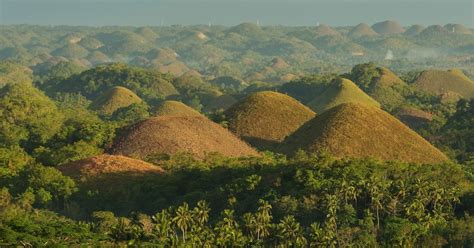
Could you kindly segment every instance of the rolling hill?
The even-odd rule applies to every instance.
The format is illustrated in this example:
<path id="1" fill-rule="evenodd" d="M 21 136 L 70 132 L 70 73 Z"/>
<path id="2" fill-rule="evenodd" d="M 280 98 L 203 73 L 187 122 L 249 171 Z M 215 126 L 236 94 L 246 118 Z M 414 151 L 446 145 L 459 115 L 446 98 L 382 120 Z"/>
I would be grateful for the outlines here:
<path id="1" fill-rule="evenodd" d="M 254 146 L 260 149 L 272 149 L 272 146 L 282 141 L 287 136 L 297 129 L 307 121 L 314 117 L 315 113 L 305 106 L 296 100 L 286 95 L 280 93 L 269 91 L 261 91 L 253 94 L 249 96 L 237 103 L 225 112 L 229 125 L 230 130 Z"/>
<path id="2" fill-rule="evenodd" d="M 135 103 L 141 103 L 142 101 L 137 95 L 125 87 L 118 86 L 113 88 L 106 92 L 95 100 L 91 105 L 91 109 L 95 110 L 102 114 L 109 115 L 113 114 L 117 110 L 120 108 L 127 107 Z"/>
<path id="3" fill-rule="evenodd" d="M 144 159 L 151 156 L 164 155 L 172 155 L 178 153 L 188 153 L 199 159 L 204 159 L 208 153 L 218 153 L 225 156 L 231 157 L 254 156 L 258 156 L 257 152 L 226 129 L 204 117 L 174 116 L 161 116 L 148 119 L 131 126 L 121 135 L 115 141 L 112 150 L 113 154 L 124 155 L 141 159 Z"/>
<path id="4" fill-rule="evenodd" d="M 413 85 L 420 90 L 437 95 L 441 95 L 449 92 L 453 92 L 458 94 L 465 98 L 474 98 L 474 83 L 460 71 L 458 70 L 443 71 L 439 70 L 427 70 L 422 72 L 418 78 L 414 81 Z"/>
<path id="5" fill-rule="evenodd" d="M 300 149 L 310 152 L 327 152 L 337 157 L 343 158 L 352 157 L 359 158 L 370 157 L 383 160 L 397 160 L 409 162 L 424 163 L 440 163 L 448 160 L 446 156 L 434 147 L 431 144 L 391 115 L 376 107 L 358 103 L 344 103 L 314 118 L 299 129 L 284 141 L 281 147 L 284 152 L 291 155 Z"/>
<path id="6" fill-rule="evenodd" d="M 203 116 L 202 114 L 190 107 L 179 101 L 168 100 L 159 104 L 155 110 L 153 115 L 156 116 L 164 116 L 168 115 L 177 116 L 189 116 L 187 117 L 196 116 Z"/>
<path id="7" fill-rule="evenodd" d="M 380 22 L 373 25 L 372 27 L 374 31 L 382 35 L 388 35 L 404 33 L 406 31 L 405 30 L 398 22 L 394 21 L 387 20 L 387 21 Z"/>
<path id="8" fill-rule="evenodd" d="M 380 104 L 369 96 L 358 87 L 351 80 L 340 78 L 333 81 L 324 92 L 315 98 L 307 104 L 311 109 L 318 113 L 321 113 L 338 105 L 344 103 L 353 102 L 357 102 L 364 103 L 380 107 Z"/>

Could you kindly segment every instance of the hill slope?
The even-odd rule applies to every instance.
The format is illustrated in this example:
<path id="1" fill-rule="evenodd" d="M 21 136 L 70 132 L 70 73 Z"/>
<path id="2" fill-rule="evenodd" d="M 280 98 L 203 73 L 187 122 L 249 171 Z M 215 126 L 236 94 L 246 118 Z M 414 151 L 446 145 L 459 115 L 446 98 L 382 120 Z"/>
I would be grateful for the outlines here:
<path id="1" fill-rule="evenodd" d="M 268 91 L 262 91 L 251 95 L 239 102 L 226 111 L 229 123 L 229 129 L 236 134 L 256 147 L 263 149 L 270 149 L 273 144 L 280 142 L 287 136 L 297 129 L 307 121 L 314 117 L 315 113 L 308 108 L 289 96 L 280 93 Z"/>
<path id="2" fill-rule="evenodd" d="M 200 159 L 205 157 L 207 153 L 219 153 L 225 156 L 231 157 L 252 156 L 258 156 L 258 153 L 226 129 L 204 117 L 164 116 L 147 119 L 128 128 L 125 133 L 117 138 L 112 149 L 112 153 L 125 155 L 142 159 L 152 155 L 170 155 L 183 152 L 192 154 L 196 158 Z"/>
<path id="3" fill-rule="evenodd" d="M 377 23 L 372 26 L 373 30 L 380 34 L 384 35 L 397 34 L 403 33 L 406 31 L 405 30 L 398 22 L 394 21 L 388 21 L 390 20 L 382 22 Z"/>
<path id="4" fill-rule="evenodd" d="M 90 180 L 93 180 L 98 177 L 102 177 L 107 174 L 145 174 L 152 173 L 163 174 L 164 170 L 157 166 L 143 161 L 122 156 L 110 155 L 104 154 L 73 162 L 60 166 L 58 169 L 64 174 L 82 182 L 86 182 Z"/>
<path id="5" fill-rule="evenodd" d="M 414 82 L 415 87 L 423 91 L 439 95 L 451 92 L 457 93 L 465 98 L 474 98 L 474 82 L 473 82 L 458 70 L 443 71 L 435 70 L 428 70 L 421 73 L 419 77 Z"/>
<path id="6" fill-rule="evenodd" d="M 328 89 L 307 104 L 313 110 L 318 113 L 321 113 L 340 104 L 344 103 L 353 102 L 357 102 L 364 103 L 380 107 L 380 104 L 373 99 L 364 92 L 351 81 L 347 79 L 341 78 L 332 82 Z"/>
<path id="7" fill-rule="evenodd" d="M 377 36 L 378 34 L 378 33 L 374 31 L 371 27 L 364 23 L 360 23 L 351 30 L 349 32 L 349 36 L 355 38 L 366 37 L 370 37 Z"/>
<path id="8" fill-rule="evenodd" d="M 178 116 L 202 116 L 202 114 L 181 102 L 170 100 L 168 100 L 163 102 L 158 106 L 154 112 L 154 116 L 163 116 L 167 115 Z"/>
<path id="9" fill-rule="evenodd" d="M 357 103 L 346 103 L 338 106 L 316 117 L 303 126 L 291 136 L 284 141 L 282 148 L 287 154 L 294 154 L 299 148 L 311 152 L 317 152 L 326 151 L 337 157 L 372 157 L 383 160 L 399 160 L 408 162 L 429 163 L 438 163 L 447 160 L 447 157 L 416 133 L 389 114 L 376 107 Z"/>
<path id="10" fill-rule="evenodd" d="M 129 106 L 133 104 L 142 102 L 142 100 L 134 93 L 128 89 L 124 87 L 117 86 L 109 90 L 99 97 L 91 104 L 91 108 L 98 111 L 99 113 L 109 115 L 113 114 L 117 109 Z"/>

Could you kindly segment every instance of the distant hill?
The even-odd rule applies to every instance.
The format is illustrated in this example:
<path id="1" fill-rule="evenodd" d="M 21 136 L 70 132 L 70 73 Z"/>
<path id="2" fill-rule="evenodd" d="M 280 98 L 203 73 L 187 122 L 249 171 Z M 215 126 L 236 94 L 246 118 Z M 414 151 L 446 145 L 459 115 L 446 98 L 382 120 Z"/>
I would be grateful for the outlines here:
<path id="1" fill-rule="evenodd" d="M 428 70 L 422 72 L 418 78 L 414 81 L 413 85 L 417 88 L 423 91 L 434 94 L 439 95 L 450 92 L 453 92 L 458 94 L 465 98 L 474 98 L 474 83 L 460 71 L 458 70 L 443 71 L 437 70 Z"/>
<path id="2" fill-rule="evenodd" d="M 322 114 L 317 116 L 299 129 L 292 135 L 285 140 L 281 147 L 288 154 L 294 154 L 299 148 L 311 152 L 327 152 L 337 157 L 345 158 L 352 157 L 360 158 L 371 157 L 383 160 L 399 160 L 408 162 L 427 163 L 440 163 L 448 160 L 446 156 L 434 147 L 431 144 L 391 115 L 376 107 L 358 103 L 344 103 Z"/>
<path id="3" fill-rule="evenodd" d="M 426 27 L 425 27 L 421 25 L 414 25 L 412 26 L 406 30 L 404 34 L 406 35 L 410 35 L 411 36 L 420 34 Z"/>
<path id="4" fill-rule="evenodd" d="M 449 34 L 448 30 L 446 30 L 443 26 L 439 25 L 433 25 L 429 26 L 420 33 L 421 36 L 427 37 L 431 37 L 436 36 Z"/>
<path id="5" fill-rule="evenodd" d="M 148 119 L 131 126 L 121 135 L 115 141 L 111 153 L 143 159 L 152 156 L 170 155 L 178 153 L 188 153 L 199 159 L 203 159 L 209 153 L 218 153 L 225 156 L 231 157 L 254 156 L 258 156 L 257 152 L 242 141 L 229 131 L 217 124 L 204 117 L 174 116 L 161 116 Z"/>
<path id="6" fill-rule="evenodd" d="M 461 34 L 470 35 L 474 34 L 474 31 L 468 28 L 461 24 L 448 24 L 444 26 L 444 29 L 451 33 L 457 34 Z"/>
<path id="7" fill-rule="evenodd" d="M 227 31 L 227 33 L 235 33 L 244 36 L 254 38 L 256 38 L 264 34 L 265 34 L 260 27 L 253 23 L 242 23 L 238 25 L 230 28 Z"/>
<path id="8" fill-rule="evenodd" d="M 403 107 L 396 111 L 396 117 L 402 121 L 405 124 L 411 128 L 417 128 L 423 125 L 432 121 L 433 119 L 433 115 L 429 113 L 419 109 L 410 107 Z"/>
<path id="9" fill-rule="evenodd" d="M 84 96 L 93 100 L 103 94 L 110 89 L 116 86 L 120 86 L 125 87 L 131 90 L 144 100 L 155 99 L 161 99 L 168 96 L 180 94 L 165 76 L 157 72 L 135 67 L 128 66 L 122 63 L 112 63 L 98 66 L 94 68 L 73 76 L 65 80 L 57 82 L 53 85 L 51 85 L 49 91 L 81 93 Z"/>
<path id="10" fill-rule="evenodd" d="M 117 109 L 129 106 L 135 103 L 141 103 L 142 101 L 137 95 L 128 89 L 124 87 L 117 86 L 113 88 L 106 92 L 95 100 L 91 105 L 91 109 L 95 110 L 102 114 L 109 115 L 113 114 Z"/>
<path id="11" fill-rule="evenodd" d="M 338 105 L 344 103 L 353 102 L 357 102 L 364 103 L 380 107 L 380 104 L 373 99 L 369 96 L 350 80 L 341 78 L 332 82 L 325 91 L 316 97 L 311 101 L 307 105 L 313 110 L 317 113 L 321 113 Z"/>
<path id="12" fill-rule="evenodd" d="M 349 36 L 354 38 L 367 37 L 373 37 L 378 35 L 378 33 L 373 30 L 370 26 L 364 23 L 360 23 L 351 30 L 350 30 L 348 34 Z"/>
<path id="13" fill-rule="evenodd" d="M 341 34 L 340 33 L 329 26 L 322 24 L 320 25 L 315 27 L 314 29 L 314 33 L 315 33 L 317 37 L 332 36 L 341 36 Z"/>
<path id="14" fill-rule="evenodd" d="M 237 99 L 230 95 L 223 94 L 225 95 L 221 95 L 214 98 L 208 103 L 204 106 L 204 111 L 207 112 L 211 112 L 217 110 L 222 110 L 224 111 L 228 109 L 236 103 L 237 103 Z"/>
<path id="15" fill-rule="evenodd" d="M 314 117 L 315 113 L 311 110 L 296 100 L 286 95 L 280 93 L 269 91 L 261 91 L 253 94 L 249 96 L 237 103 L 225 112 L 229 125 L 230 130 L 254 146 L 261 149 L 271 149 L 273 145 L 280 142 L 307 121 Z"/>
<path id="16" fill-rule="evenodd" d="M 181 102 L 171 100 L 167 100 L 159 104 L 155 110 L 153 115 L 156 116 L 189 116 L 187 117 L 196 116 L 203 116 L 202 114 L 190 107 Z"/>
<path id="17" fill-rule="evenodd" d="M 387 21 L 380 22 L 373 25 L 372 27 L 374 31 L 382 35 L 387 35 L 404 33 L 406 31 L 405 30 L 398 22 L 394 21 L 387 20 Z"/>

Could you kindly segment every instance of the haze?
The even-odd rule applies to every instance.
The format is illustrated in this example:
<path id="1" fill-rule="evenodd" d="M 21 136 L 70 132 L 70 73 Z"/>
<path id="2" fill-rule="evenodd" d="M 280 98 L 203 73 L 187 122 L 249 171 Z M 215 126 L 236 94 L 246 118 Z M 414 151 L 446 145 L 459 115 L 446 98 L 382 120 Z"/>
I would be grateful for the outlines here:
<path id="1" fill-rule="evenodd" d="M 357 0 L 314 1 L 304 0 L 278 0 L 274 1 L 266 0 L 206 0 L 160 0 L 156 1 L 146 0 L 121 0 L 117 1 L 107 0 L 94 1 L 86 0 L 1 0 L 0 4 L 0 24 L 76 25 L 99 26 L 110 25 L 142 26 L 147 25 L 154 26 L 179 24 L 184 25 L 209 23 L 227 25 L 235 25 L 242 22 L 255 22 L 259 20 L 262 25 L 274 25 L 299 26 L 314 25 L 318 22 L 336 26 L 353 25 L 357 23 L 364 22 L 371 24 L 381 20 L 392 19 L 399 21 L 402 25 L 421 24 L 425 25 L 453 23 L 460 23 L 470 27 L 474 27 L 474 1 L 464 0 L 425 0 L 421 1 Z"/>

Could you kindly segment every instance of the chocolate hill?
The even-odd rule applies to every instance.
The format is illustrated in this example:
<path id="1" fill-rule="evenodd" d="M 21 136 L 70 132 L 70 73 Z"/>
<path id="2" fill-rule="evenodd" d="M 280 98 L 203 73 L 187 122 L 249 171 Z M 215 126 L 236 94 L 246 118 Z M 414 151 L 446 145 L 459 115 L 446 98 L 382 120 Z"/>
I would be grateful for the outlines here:
<path id="1" fill-rule="evenodd" d="M 344 103 L 316 117 L 308 122 L 282 143 L 282 150 L 289 155 L 293 154 L 300 149 L 310 152 L 327 152 L 337 157 L 352 157 L 359 158 L 370 157 L 383 160 L 397 160 L 409 162 L 426 163 L 440 163 L 447 160 L 447 157 L 415 132 L 406 126 L 394 117 L 382 110 L 376 107 L 364 104 L 356 103 Z"/>
<path id="2" fill-rule="evenodd" d="M 326 90 L 314 99 L 307 104 L 311 109 L 318 113 L 321 113 L 338 105 L 343 103 L 354 102 L 358 102 L 372 105 L 380 107 L 380 104 L 373 99 L 364 92 L 356 85 L 350 80 L 341 78 L 335 80 L 330 84 Z"/>
<path id="3" fill-rule="evenodd" d="M 142 101 L 137 95 L 125 87 L 118 86 L 113 88 L 106 92 L 95 100 L 91 105 L 91 109 L 95 110 L 102 114 L 109 115 L 113 114 L 117 109 L 129 106 L 135 103 L 141 103 Z"/>
<path id="4" fill-rule="evenodd" d="M 305 106 L 296 100 L 286 95 L 280 93 L 269 91 L 261 91 L 253 94 L 240 101 L 225 112 L 229 123 L 229 129 L 236 134 L 254 146 L 261 149 L 271 149 L 272 145 L 281 142 L 287 136 L 297 129 L 307 121 L 314 117 L 315 113 Z"/>
<path id="5" fill-rule="evenodd" d="M 156 155 L 172 155 L 178 153 L 188 153 L 199 159 L 205 158 L 207 153 L 218 153 L 225 156 L 231 157 L 254 156 L 258 156 L 257 152 L 226 129 L 204 117 L 194 116 L 171 116 L 167 115 L 148 119 L 135 124 L 131 126 L 121 135 L 115 140 L 112 150 L 112 154 L 119 154 L 142 159 Z"/>

